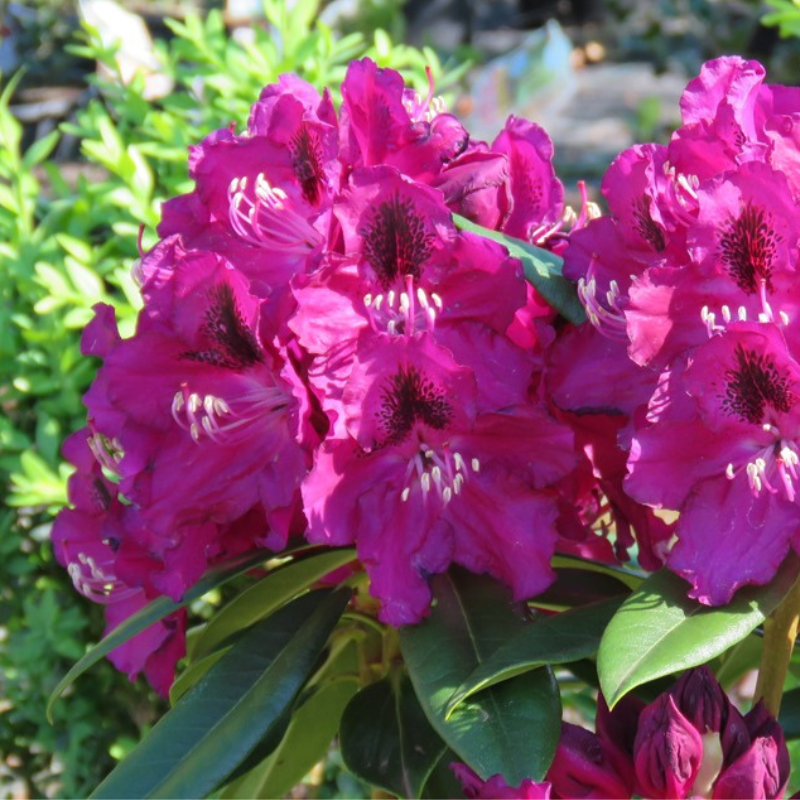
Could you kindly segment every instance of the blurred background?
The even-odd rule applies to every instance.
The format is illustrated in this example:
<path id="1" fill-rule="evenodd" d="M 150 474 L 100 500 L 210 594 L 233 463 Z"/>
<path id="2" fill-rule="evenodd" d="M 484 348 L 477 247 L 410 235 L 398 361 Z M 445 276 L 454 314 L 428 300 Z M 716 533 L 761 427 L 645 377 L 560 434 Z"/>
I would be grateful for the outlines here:
<path id="1" fill-rule="evenodd" d="M 680 92 L 706 59 L 736 53 L 763 61 L 771 82 L 800 84 L 800 3 L 790 0 L 315 0 L 155 0 L 148 2 L 32 0 L 0 3 L 0 564 L 0 798 L 85 797 L 167 706 L 141 682 L 131 684 L 104 661 L 57 705 L 54 726 L 45 721 L 44 702 L 60 677 L 103 632 L 102 610 L 75 593 L 65 572 L 55 562 L 47 539 L 53 515 L 65 504 L 68 470 L 60 458 L 61 441 L 84 422 L 81 399 L 98 365 L 78 352 L 80 333 L 98 300 L 114 304 L 124 332 L 132 330 L 140 301 L 131 275 L 141 225 L 145 248 L 154 243 L 161 201 L 189 189 L 185 148 L 211 130 L 244 120 L 261 87 L 283 72 L 296 72 L 318 87 L 338 85 L 349 60 L 366 55 L 401 72 L 416 88 L 427 91 L 426 64 L 432 68 L 438 90 L 476 138 L 493 139 L 511 112 L 543 124 L 555 142 L 557 171 L 573 199 L 577 180 L 585 179 L 595 200 L 604 169 L 619 152 L 635 142 L 665 141 L 678 121 Z M 296 797 L 363 797 L 363 789 L 345 772 L 335 750 L 291 794 Z M 193 606 L 198 620 L 226 598 L 218 592 Z M 594 708 L 588 697 L 574 696 L 574 713 Z"/>

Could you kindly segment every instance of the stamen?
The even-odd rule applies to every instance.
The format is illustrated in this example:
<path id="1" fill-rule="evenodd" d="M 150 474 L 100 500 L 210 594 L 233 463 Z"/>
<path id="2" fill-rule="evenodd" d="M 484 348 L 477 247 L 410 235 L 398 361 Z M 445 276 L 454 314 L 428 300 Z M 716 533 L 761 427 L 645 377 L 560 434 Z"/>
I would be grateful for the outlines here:
<path id="1" fill-rule="evenodd" d="M 306 215 L 296 209 L 286 193 L 281 188 L 272 186 L 262 172 L 258 174 L 252 193 L 247 176 L 233 179 L 228 188 L 229 219 L 234 232 L 251 245 L 266 248 L 276 248 L 284 252 L 305 255 L 324 241 L 324 237 L 309 222 Z"/>

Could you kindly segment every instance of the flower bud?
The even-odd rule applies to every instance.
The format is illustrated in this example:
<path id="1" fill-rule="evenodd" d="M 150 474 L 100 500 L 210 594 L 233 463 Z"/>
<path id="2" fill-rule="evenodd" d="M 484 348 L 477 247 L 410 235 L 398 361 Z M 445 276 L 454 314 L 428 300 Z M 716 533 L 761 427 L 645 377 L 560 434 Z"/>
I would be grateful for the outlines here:
<path id="1" fill-rule="evenodd" d="M 631 798 L 632 788 L 626 780 L 618 774 L 606 745 L 594 734 L 578 726 L 563 722 L 561 736 L 554 760 L 545 778 L 552 783 L 552 793 L 554 798 L 569 798 L 575 800 L 579 798 Z"/>
<path id="2" fill-rule="evenodd" d="M 730 702 L 711 671 L 705 665 L 686 672 L 669 692 L 674 699 L 677 707 L 683 715 L 698 731 L 701 735 L 710 731 L 717 732 L 722 729 L 726 721 Z"/>
<path id="3" fill-rule="evenodd" d="M 640 714 L 645 706 L 644 702 L 630 694 L 622 698 L 611 711 L 601 693 L 598 698 L 595 726 L 597 735 L 603 744 L 606 755 L 619 775 L 632 787 L 635 783 L 635 776 L 633 766 L 633 750 Z"/>
<path id="4" fill-rule="evenodd" d="M 685 798 L 689 796 L 699 771 L 703 756 L 703 745 L 701 735 L 679 710 L 672 695 L 666 692 L 641 712 L 634 748 L 634 766 L 639 785 L 639 793 L 649 798 Z"/>
<path id="5" fill-rule="evenodd" d="M 782 796 L 789 776 L 790 766 L 788 753 L 781 727 L 760 701 L 744 718 L 744 724 L 752 740 L 750 745 L 741 753 L 726 753 L 726 759 L 721 773 L 714 785 L 713 798 L 725 799 L 744 798 L 754 798 L 758 800 Z"/>

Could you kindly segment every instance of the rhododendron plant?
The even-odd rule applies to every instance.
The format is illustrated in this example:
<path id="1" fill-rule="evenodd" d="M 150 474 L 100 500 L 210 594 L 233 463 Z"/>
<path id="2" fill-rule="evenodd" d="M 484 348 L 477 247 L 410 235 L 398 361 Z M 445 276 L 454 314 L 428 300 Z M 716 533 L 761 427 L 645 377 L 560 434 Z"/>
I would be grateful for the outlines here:
<path id="1" fill-rule="evenodd" d="M 362 780 L 393 795 L 491 797 L 781 797 L 789 780 L 788 753 L 777 716 L 798 619 L 800 435 L 795 292 L 800 192 L 793 126 L 800 113 L 800 91 L 767 85 L 756 63 L 726 57 L 706 65 L 682 97 L 683 123 L 667 145 L 639 144 L 617 157 L 602 182 L 606 215 L 579 184 L 580 209 L 566 207 L 548 135 L 537 123 L 511 116 L 491 144 L 474 139 L 431 89 L 424 97 L 368 58 L 350 65 L 341 87 L 342 105 L 293 74 L 262 90 L 245 125 L 209 132 L 188 154 L 193 191 L 164 203 L 157 244 L 143 253 L 135 271 L 144 301 L 133 336 L 121 338 L 111 307 L 99 304 L 84 334 L 83 351 L 103 361 L 85 400 L 88 424 L 64 445 L 74 467 L 68 508 L 53 525 L 54 550 L 81 594 L 105 606 L 109 635 L 74 668 L 55 693 L 104 654 L 132 677 L 142 673 L 173 706 L 148 737 L 99 788 L 96 796 L 282 795 L 319 760 L 337 735 L 346 766 Z M 731 690 L 757 663 L 762 658 L 754 703 Z M 587 698 L 598 699 L 594 731 L 575 720 Z M 317 716 L 321 734 L 309 745 L 297 732 Z M 228 581 L 229 589 L 206 596 L 205 617 L 192 602 Z"/>

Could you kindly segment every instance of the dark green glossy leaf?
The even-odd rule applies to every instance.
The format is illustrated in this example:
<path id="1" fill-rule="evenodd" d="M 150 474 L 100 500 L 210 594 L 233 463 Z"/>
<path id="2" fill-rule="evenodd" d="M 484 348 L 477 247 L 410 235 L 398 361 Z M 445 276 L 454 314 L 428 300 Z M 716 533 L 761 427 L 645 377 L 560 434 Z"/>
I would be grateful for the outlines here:
<path id="1" fill-rule="evenodd" d="M 202 797 L 220 784 L 281 721 L 310 675 L 350 596 L 346 589 L 332 593 L 322 590 L 303 595 L 248 631 L 156 725 L 148 735 L 94 791 L 92 798 L 183 798 Z"/>
<path id="2" fill-rule="evenodd" d="M 788 739 L 800 739 L 800 686 L 784 693 L 781 702 L 778 720 L 783 730 L 784 736 Z"/>
<path id="3" fill-rule="evenodd" d="M 611 707 L 629 691 L 647 682 L 709 661 L 749 635 L 777 606 L 795 581 L 800 563 L 796 556 L 791 555 L 784 562 L 771 584 L 761 587 L 747 587 L 737 592 L 732 602 L 725 607 L 711 608 L 688 598 L 688 583 L 665 569 L 654 574 L 625 601 L 606 629 L 598 654 L 598 670 L 604 695 Z"/>
<path id="4" fill-rule="evenodd" d="M 559 567 L 555 569 L 556 579 L 547 590 L 531 600 L 529 605 L 535 608 L 562 611 L 578 606 L 582 606 L 613 597 L 623 599 L 632 591 L 625 582 L 606 574 L 574 568 Z"/>
<path id="5" fill-rule="evenodd" d="M 622 603 L 622 598 L 611 598 L 553 616 L 539 618 L 530 623 L 478 667 L 456 691 L 448 703 L 446 711 L 448 717 L 468 698 L 489 687 L 546 664 L 563 664 L 593 656 L 597 652 L 604 630 Z"/>
<path id="6" fill-rule="evenodd" d="M 506 247 L 511 256 L 521 260 L 524 270 L 526 279 L 534 286 L 550 305 L 576 326 L 586 320 L 585 312 L 579 300 L 574 285 L 562 276 L 563 260 L 554 254 L 530 244 L 524 241 L 478 225 L 461 216 L 452 215 L 457 227 L 496 242 Z"/>
<path id="7" fill-rule="evenodd" d="M 168 615 L 188 605 L 214 588 L 222 585 L 237 576 L 263 563 L 275 554 L 262 551 L 215 567 L 186 593 L 181 602 L 175 602 L 166 597 L 159 597 L 127 619 L 87 652 L 64 676 L 53 691 L 49 699 L 47 709 L 47 718 L 52 722 L 52 706 L 67 687 L 89 668 L 114 649 Z"/>
<path id="8" fill-rule="evenodd" d="M 239 631 L 248 627 L 271 613 L 324 576 L 355 559 L 355 550 L 349 549 L 326 550 L 292 562 L 275 570 L 241 593 L 217 613 L 209 622 L 195 643 L 192 653 L 193 661 L 206 655 Z"/>
<path id="9" fill-rule="evenodd" d="M 280 741 L 258 746 L 229 779 L 220 797 L 229 800 L 233 798 L 268 798 L 284 796 L 324 757 L 333 738 L 337 733 L 341 716 L 346 704 L 359 688 L 358 669 L 358 648 L 354 640 L 342 634 L 341 629 L 334 634 L 328 657 L 312 678 L 296 701 L 294 711 L 288 715 Z"/>
<path id="10" fill-rule="evenodd" d="M 359 778 L 397 796 L 415 798 L 419 797 L 429 776 L 447 747 L 428 721 L 407 676 L 395 672 L 391 677 L 366 687 L 351 700 L 343 715 L 340 732 L 340 743 L 344 763 L 351 772 Z"/>
<path id="11" fill-rule="evenodd" d="M 455 569 L 432 580 L 435 602 L 428 619 L 418 625 L 400 629 L 401 648 L 418 698 L 433 727 L 459 757 L 485 778 L 500 772 L 510 785 L 519 785 L 524 778 L 542 779 L 554 755 L 560 729 L 561 710 L 559 692 L 551 671 L 546 667 L 523 674 L 490 688 L 467 700 L 446 719 L 447 704 L 454 692 L 483 663 L 489 660 L 503 644 L 526 627 L 525 619 L 514 611 L 507 590 L 494 580 Z"/>
<path id="12" fill-rule="evenodd" d="M 176 678 L 169 690 L 169 701 L 171 706 L 175 706 L 181 697 L 205 675 L 210 669 L 230 648 L 224 648 L 214 652 L 190 665 Z"/>
<path id="13" fill-rule="evenodd" d="M 550 562 L 555 569 L 569 569 L 601 574 L 609 576 L 621 582 L 631 589 L 639 588 L 647 576 L 630 568 L 612 564 L 608 564 L 570 555 L 555 554 Z"/>
<path id="14" fill-rule="evenodd" d="M 221 796 L 227 800 L 235 798 L 273 798 L 285 796 L 325 755 L 337 732 L 342 714 L 347 704 L 357 691 L 359 684 L 356 676 L 345 676 L 325 683 L 296 710 L 280 744 L 267 758 L 225 789 Z"/>
<path id="15" fill-rule="evenodd" d="M 454 798 L 463 796 L 464 792 L 461 783 L 455 776 L 450 765 L 461 761 L 458 755 L 448 748 L 441 757 L 428 779 L 423 789 L 422 798 Z"/>

